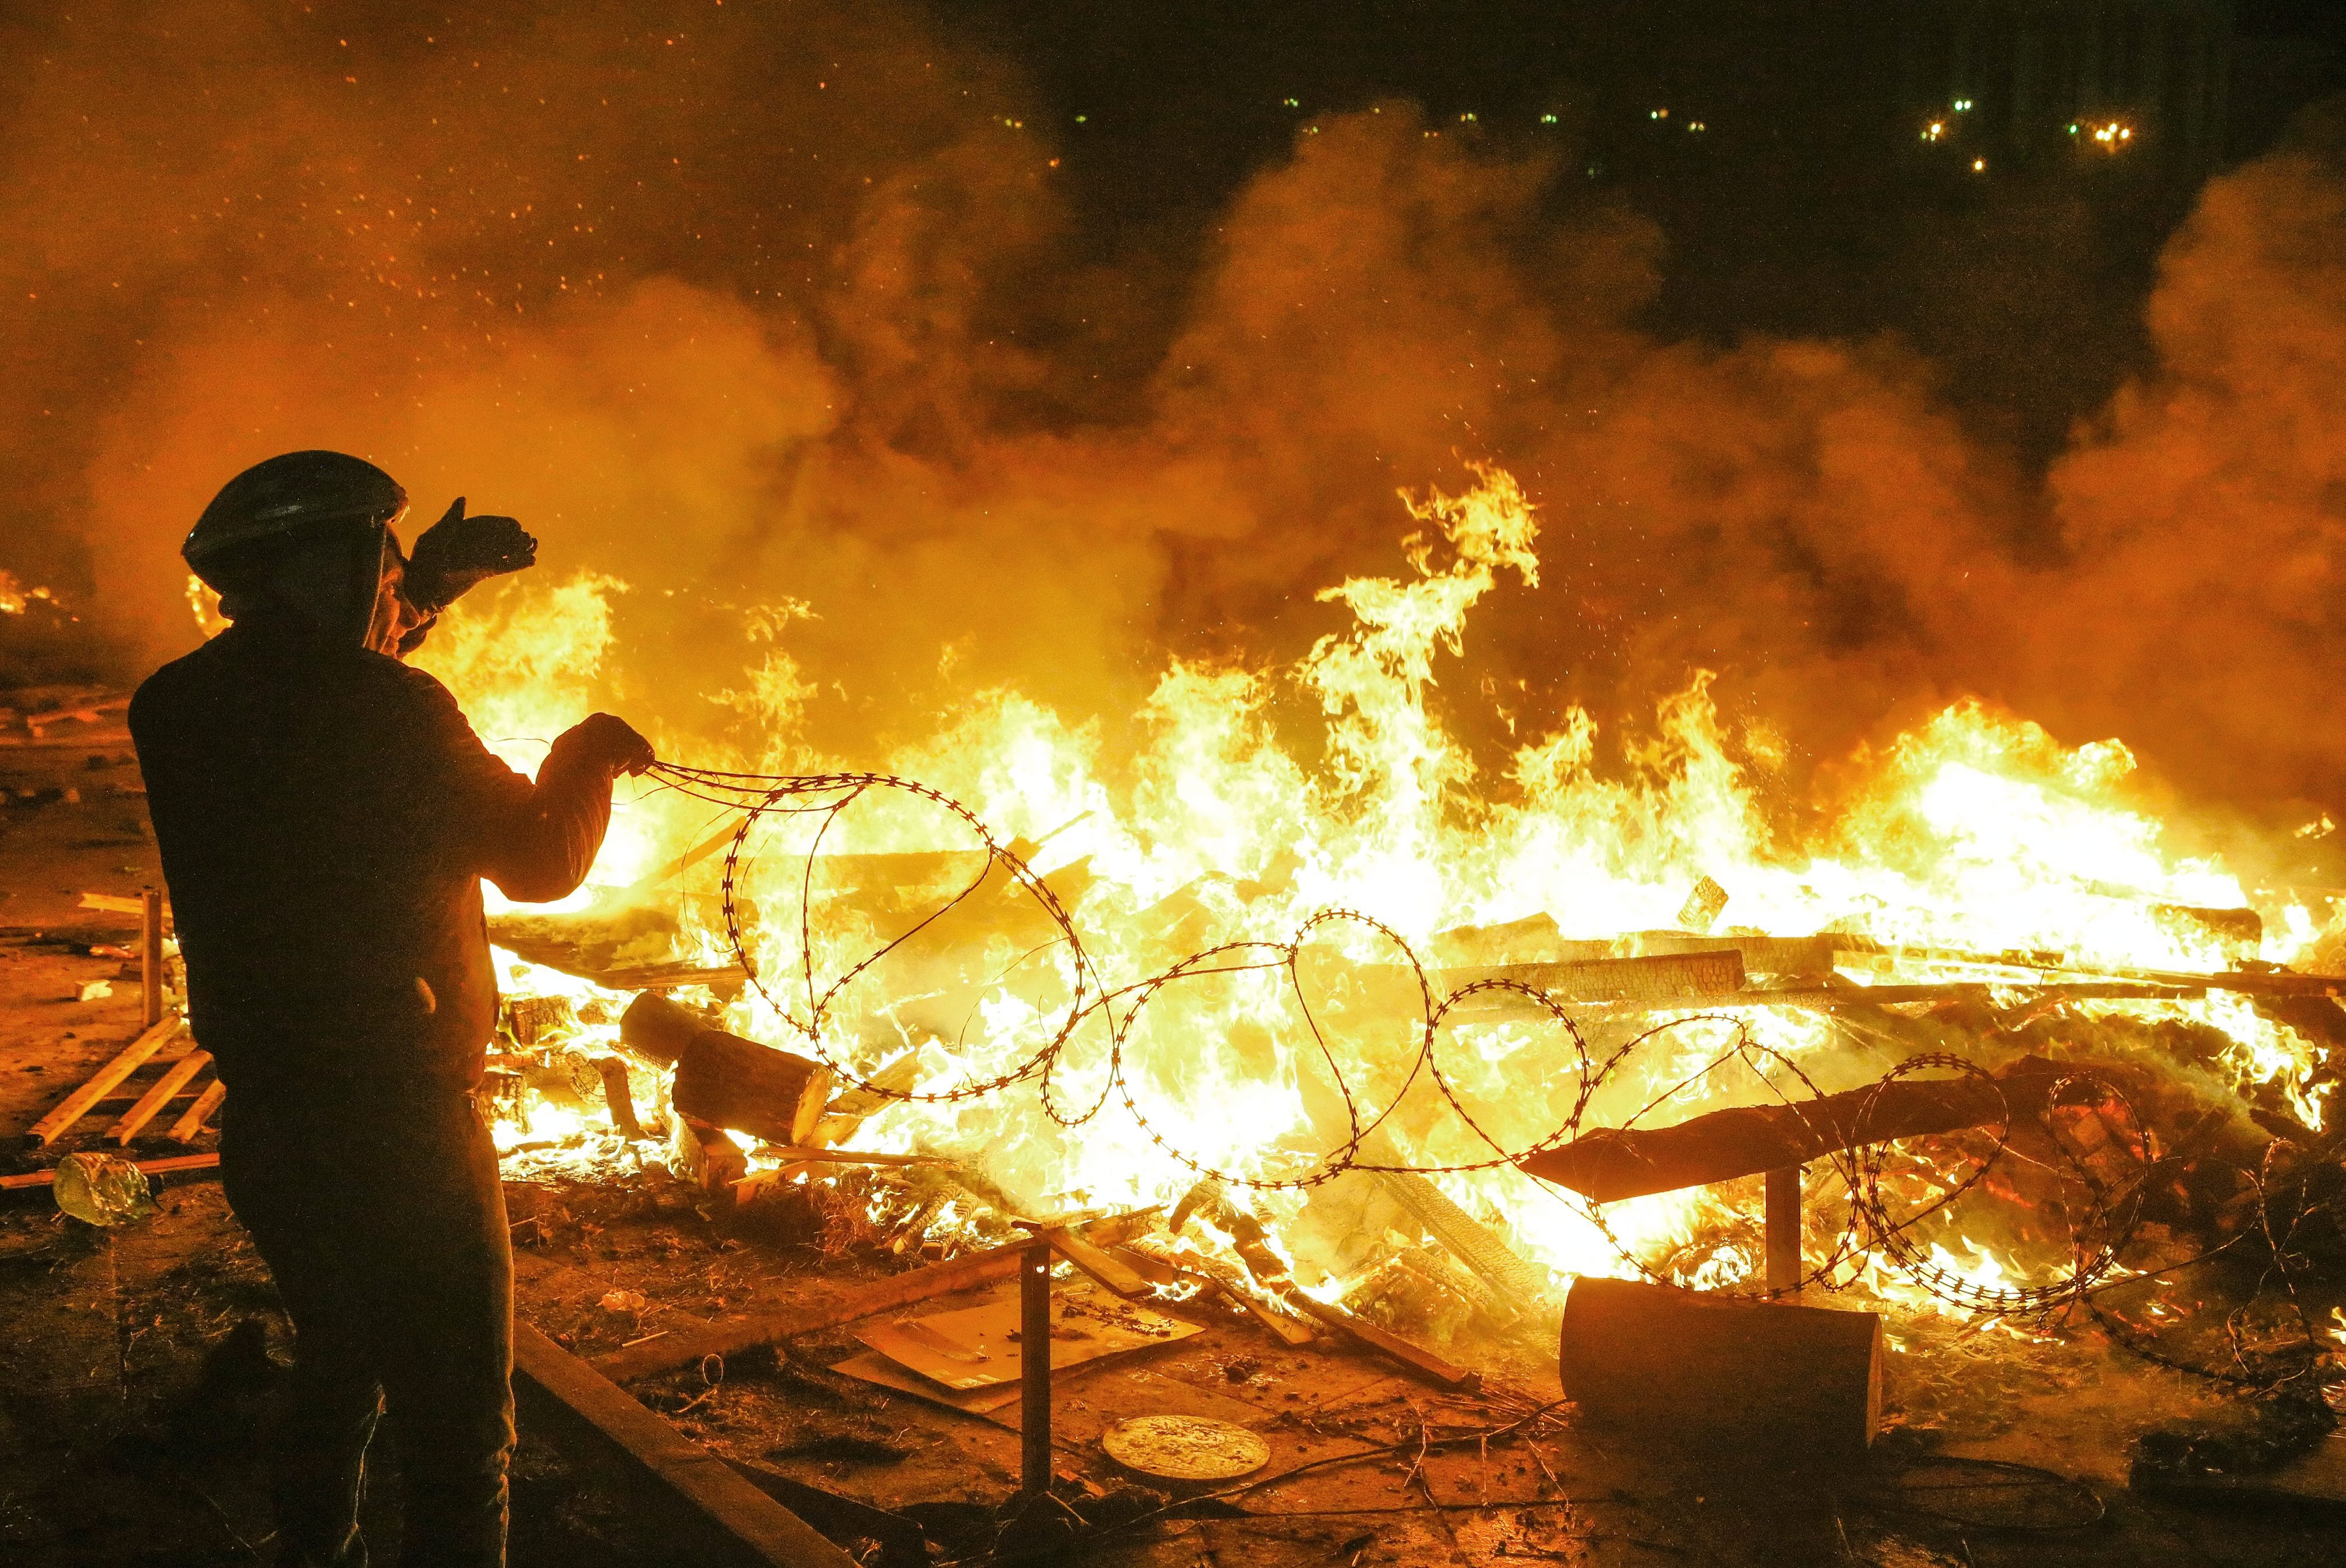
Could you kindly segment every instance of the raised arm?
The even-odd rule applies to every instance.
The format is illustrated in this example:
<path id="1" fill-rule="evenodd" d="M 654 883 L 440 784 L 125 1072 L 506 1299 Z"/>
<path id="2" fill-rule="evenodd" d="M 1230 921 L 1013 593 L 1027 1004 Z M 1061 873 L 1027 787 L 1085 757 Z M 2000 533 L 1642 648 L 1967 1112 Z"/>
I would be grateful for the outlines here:
<path id="1" fill-rule="evenodd" d="M 434 682 L 434 725 L 455 840 L 474 871 L 519 901 L 544 902 L 566 897 L 585 881 L 608 828 L 612 783 L 617 776 L 639 772 L 654 759 L 651 747 L 630 726 L 608 713 L 591 716 L 554 740 L 534 783 L 487 751 L 449 694 Z"/>

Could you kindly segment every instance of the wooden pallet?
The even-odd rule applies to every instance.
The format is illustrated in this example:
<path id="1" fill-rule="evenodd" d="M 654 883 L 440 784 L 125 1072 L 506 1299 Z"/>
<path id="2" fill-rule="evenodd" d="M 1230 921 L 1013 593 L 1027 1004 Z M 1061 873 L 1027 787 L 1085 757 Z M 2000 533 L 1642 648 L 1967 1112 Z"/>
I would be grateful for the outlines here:
<path id="1" fill-rule="evenodd" d="M 159 1063 L 163 1070 L 104 1133 L 105 1139 L 120 1147 L 130 1144 L 175 1101 L 186 1097 L 190 1103 L 169 1125 L 166 1135 L 175 1142 L 188 1145 L 208 1130 L 205 1124 L 224 1099 L 225 1086 L 219 1081 L 210 1054 L 193 1044 L 175 1056 L 163 1056 L 162 1051 L 184 1035 L 185 1020 L 174 1013 L 149 1026 L 32 1126 L 24 1136 L 29 1145 L 46 1147 L 72 1130 L 102 1104 L 119 1102 L 116 1091 L 144 1067 Z M 208 1083 L 197 1083 L 209 1070 L 214 1074 Z"/>

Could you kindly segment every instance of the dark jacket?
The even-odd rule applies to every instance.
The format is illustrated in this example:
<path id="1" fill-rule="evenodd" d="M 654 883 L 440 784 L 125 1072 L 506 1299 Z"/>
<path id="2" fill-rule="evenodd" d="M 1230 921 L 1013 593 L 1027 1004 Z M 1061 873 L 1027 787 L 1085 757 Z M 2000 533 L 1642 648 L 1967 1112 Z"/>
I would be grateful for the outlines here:
<path id="1" fill-rule="evenodd" d="M 566 897 L 586 878 L 609 822 L 611 773 L 572 732 L 555 742 L 534 783 L 486 751 L 446 688 L 429 675 L 365 648 L 332 647 L 296 629 L 243 621 L 158 672 L 138 689 L 128 713 L 186 964 L 190 1028 L 234 1093 L 261 1093 L 333 1079 L 474 1086 L 498 1003 L 478 880 L 485 877 L 516 900 L 542 901 Z"/>

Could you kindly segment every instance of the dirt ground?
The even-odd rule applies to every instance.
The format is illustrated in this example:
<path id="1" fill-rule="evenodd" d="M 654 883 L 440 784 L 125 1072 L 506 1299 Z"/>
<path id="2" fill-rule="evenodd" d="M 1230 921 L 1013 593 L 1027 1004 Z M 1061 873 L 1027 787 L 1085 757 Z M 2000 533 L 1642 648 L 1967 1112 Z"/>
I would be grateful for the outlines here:
<path id="1" fill-rule="evenodd" d="M 2127 1468 L 2141 1432 L 2186 1416 L 2223 1417 L 2237 1400 L 2084 1339 L 2036 1342 L 1934 1321 L 1896 1324 L 1888 1384 L 1892 1430 L 1862 1466 L 1779 1451 L 1693 1454 L 1578 1427 L 1558 1400 L 1551 1359 L 1512 1354 L 1475 1395 L 1442 1392 L 1329 1340 L 1289 1349 L 1246 1319 L 1188 1308 L 1204 1331 L 1059 1379 L 1052 1414 L 1063 1495 L 1098 1532 L 1056 1560 L 1148 1568 L 1540 1563 L 1602 1564 L 2312 1564 L 2336 1562 L 2346 1517 L 2260 1503 L 2216 1511 L 2130 1491 Z M 12 1564 L 230 1564 L 272 1558 L 260 1451 L 288 1338 L 267 1274 L 210 1180 L 169 1184 L 152 1219 L 103 1231 L 58 1216 L 43 1188 L 0 1205 L 0 1560 Z M 1019 1470 L 1015 1406 L 987 1418 L 947 1410 L 831 1370 L 858 1350 L 850 1328 L 643 1380 L 630 1391 L 874 1563 L 981 1560 L 1053 1549 L 1047 1531 L 999 1522 Z M 127 918 L 76 908 L 85 891 L 128 896 L 159 879 L 134 764 L 118 729 L 89 728 L 62 744 L 0 748 L 0 1170 L 32 1170 L 97 1140 L 109 1114 L 46 1152 L 20 1148 L 15 1137 L 138 1032 L 138 986 L 119 957 L 91 953 L 128 935 Z M 705 1321 L 786 1306 L 907 1264 L 878 1256 L 828 1256 L 793 1216 L 722 1204 L 650 1166 L 607 1183 L 536 1176 L 525 1158 L 510 1173 L 536 1210 L 517 1254 L 519 1314 L 582 1356 Z M 511 1560 L 525 1568 L 738 1561 L 699 1519 L 525 1386 Z M 1128 1415 L 1162 1412 L 1219 1417 L 1268 1443 L 1272 1483 L 1204 1501 L 1140 1489 L 1100 1451 L 1100 1432 Z M 378 1563 L 396 1561 L 398 1488 L 374 1486 L 366 1522 Z M 914 1314 L 973 1305 L 983 1292 L 920 1305 Z M 397 1431 L 389 1424 L 378 1475 L 393 1474 Z M 98 979 L 114 979 L 113 995 L 77 1000 Z M 185 1152 L 156 1136 L 138 1154 Z"/>

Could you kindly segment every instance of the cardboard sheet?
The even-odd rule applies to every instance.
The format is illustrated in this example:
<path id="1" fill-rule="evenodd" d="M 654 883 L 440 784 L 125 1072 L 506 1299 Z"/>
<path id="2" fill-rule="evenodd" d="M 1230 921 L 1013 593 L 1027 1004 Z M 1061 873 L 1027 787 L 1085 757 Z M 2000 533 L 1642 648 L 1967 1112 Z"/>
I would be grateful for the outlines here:
<path id="1" fill-rule="evenodd" d="M 895 1363 L 947 1390 L 966 1392 L 1016 1384 L 1022 1371 L 1022 1348 L 1017 1339 L 1021 1306 L 1015 1293 L 974 1308 L 917 1318 L 904 1317 L 872 1324 L 855 1337 Z M 1203 1328 L 1126 1302 L 1104 1290 L 1076 1287 L 1054 1292 L 1049 1361 L 1055 1370 L 1117 1354 L 1185 1339 L 1203 1331 Z"/>

